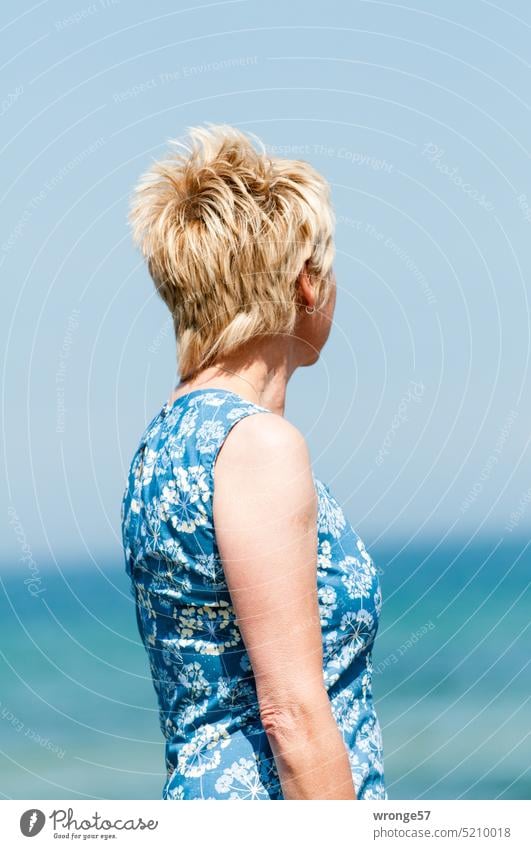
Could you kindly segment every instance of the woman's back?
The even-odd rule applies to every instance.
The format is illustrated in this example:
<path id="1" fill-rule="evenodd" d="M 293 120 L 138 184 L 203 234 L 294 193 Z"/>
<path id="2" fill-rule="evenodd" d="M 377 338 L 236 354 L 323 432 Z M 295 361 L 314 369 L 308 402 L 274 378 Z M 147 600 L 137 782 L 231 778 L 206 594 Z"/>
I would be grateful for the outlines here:
<path id="1" fill-rule="evenodd" d="M 138 627 L 148 655 L 160 709 L 160 724 L 166 739 L 167 780 L 163 790 L 163 798 L 283 798 L 273 754 L 261 721 L 255 681 L 233 608 L 216 539 L 213 520 L 214 465 L 218 453 L 231 428 L 245 416 L 271 411 L 228 390 L 210 388 L 192 391 L 167 404 L 148 426 L 132 461 L 122 508 L 123 539 L 127 569 L 136 603 Z M 347 746 L 358 798 L 386 798 L 380 728 L 371 700 L 371 650 L 378 625 L 381 597 L 376 571 L 362 544 L 327 487 L 314 478 L 318 497 L 318 560 L 317 579 L 323 643 L 323 675 L 335 718 Z"/>

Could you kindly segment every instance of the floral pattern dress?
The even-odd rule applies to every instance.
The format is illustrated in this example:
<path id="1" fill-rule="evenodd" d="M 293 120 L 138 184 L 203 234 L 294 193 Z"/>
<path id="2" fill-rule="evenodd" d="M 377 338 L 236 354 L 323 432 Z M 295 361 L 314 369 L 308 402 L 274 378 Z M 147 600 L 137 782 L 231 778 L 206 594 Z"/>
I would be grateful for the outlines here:
<path id="1" fill-rule="evenodd" d="M 216 799 L 281 800 L 283 796 L 274 758 L 261 721 L 252 669 L 235 617 L 216 541 L 212 519 L 213 469 L 216 457 L 230 429 L 245 416 L 269 410 L 225 389 L 196 389 L 165 405 L 149 424 L 132 459 L 121 509 L 123 546 L 139 632 L 146 650 L 159 707 L 160 727 L 165 739 L 167 777 L 162 790 L 162 799 Z M 381 592 L 376 567 L 327 485 L 313 476 L 318 498 L 317 581 L 323 645 L 323 676 L 335 718 L 347 747 L 357 799 L 387 799 L 384 778 L 382 736 L 372 697 L 372 651 L 381 608 Z"/>

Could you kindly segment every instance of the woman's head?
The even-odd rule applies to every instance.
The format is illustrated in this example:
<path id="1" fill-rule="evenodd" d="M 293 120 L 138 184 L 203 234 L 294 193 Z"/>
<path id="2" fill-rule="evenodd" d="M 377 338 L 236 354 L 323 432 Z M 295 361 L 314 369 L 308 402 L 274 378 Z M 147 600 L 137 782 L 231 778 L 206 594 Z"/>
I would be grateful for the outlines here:
<path id="1" fill-rule="evenodd" d="M 140 247 L 158 291 L 174 318 L 181 380 L 185 380 L 250 339 L 268 334 L 293 334 L 300 310 L 306 305 L 298 281 L 302 271 L 313 285 L 316 312 L 330 299 L 333 276 L 334 245 L 333 240 L 334 219 L 328 182 L 307 162 L 269 156 L 260 142 L 258 151 L 249 136 L 228 125 L 208 125 L 189 129 L 188 141 L 171 140 L 172 149 L 142 175 L 132 197 L 129 217 L 136 244 Z"/>

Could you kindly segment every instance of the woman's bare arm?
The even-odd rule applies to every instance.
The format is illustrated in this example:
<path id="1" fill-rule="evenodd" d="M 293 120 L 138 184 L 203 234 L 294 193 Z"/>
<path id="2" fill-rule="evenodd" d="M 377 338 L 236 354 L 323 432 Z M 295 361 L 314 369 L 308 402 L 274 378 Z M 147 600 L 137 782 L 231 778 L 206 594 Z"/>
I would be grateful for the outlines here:
<path id="1" fill-rule="evenodd" d="M 306 443 L 299 431 L 282 417 L 272 413 L 256 413 L 241 420 L 227 436 L 214 466 L 214 521 L 216 536 L 237 620 L 250 660 L 256 681 L 261 718 L 274 755 L 285 799 L 356 799 L 348 757 L 344 742 L 333 715 L 323 679 L 322 640 L 317 593 L 317 500 Z"/>

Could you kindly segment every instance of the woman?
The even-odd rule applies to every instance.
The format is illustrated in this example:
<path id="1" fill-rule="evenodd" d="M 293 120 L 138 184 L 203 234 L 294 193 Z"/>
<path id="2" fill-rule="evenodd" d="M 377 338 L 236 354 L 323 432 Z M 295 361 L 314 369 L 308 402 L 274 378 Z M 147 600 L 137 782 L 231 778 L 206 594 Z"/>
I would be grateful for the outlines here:
<path id="1" fill-rule="evenodd" d="M 148 425 L 132 461 L 122 507 L 123 541 L 140 634 L 147 650 L 166 743 L 167 778 L 162 793 L 163 799 L 386 799 L 381 734 L 371 695 L 371 653 L 381 607 L 380 585 L 373 562 L 327 486 L 314 477 L 305 439 L 284 417 L 286 386 L 295 369 L 316 362 L 330 332 L 336 296 L 332 213 L 328 183 L 307 163 L 270 157 L 245 134 L 225 125 L 191 129 L 189 143 L 171 142 L 177 147 L 143 175 L 133 196 L 130 215 L 135 241 L 140 247 L 158 291 L 172 313 L 177 341 L 180 381 L 169 400 Z"/>

